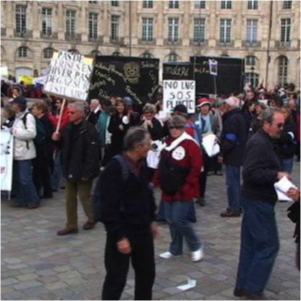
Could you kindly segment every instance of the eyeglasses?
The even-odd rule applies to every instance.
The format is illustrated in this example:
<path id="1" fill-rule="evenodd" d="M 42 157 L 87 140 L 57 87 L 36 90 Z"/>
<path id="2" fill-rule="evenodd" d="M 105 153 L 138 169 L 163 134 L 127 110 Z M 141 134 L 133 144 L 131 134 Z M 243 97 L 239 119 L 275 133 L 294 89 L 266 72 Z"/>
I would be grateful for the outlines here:
<path id="1" fill-rule="evenodd" d="M 279 129 L 284 127 L 284 123 L 281 123 L 277 124 L 277 126 Z"/>
<path id="2" fill-rule="evenodd" d="M 183 127 L 175 126 L 170 126 L 169 128 L 170 130 L 175 129 L 181 129 Z"/>

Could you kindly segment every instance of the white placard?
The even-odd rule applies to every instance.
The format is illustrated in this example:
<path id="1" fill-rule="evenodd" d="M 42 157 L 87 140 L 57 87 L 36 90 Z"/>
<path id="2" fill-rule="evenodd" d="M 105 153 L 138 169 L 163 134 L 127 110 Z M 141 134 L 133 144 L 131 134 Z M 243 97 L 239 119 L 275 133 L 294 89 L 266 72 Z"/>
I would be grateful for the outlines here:
<path id="1" fill-rule="evenodd" d="M 217 76 L 218 74 L 218 63 L 217 61 L 213 59 L 209 59 L 209 70 L 211 75 Z"/>
<path id="2" fill-rule="evenodd" d="M 217 144 L 217 139 L 216 135 L 212 134 L 207 134 L 209 135 L 204 136 L 202 140 L 202 145 L 206 152 L 209 157 L 212 157 L 216 155 L 220 152 L 220 147 L 218 143 Z"/>
<path id="3" fill-rule="evenodd" d="M 279 181 L 274 184 L 275 189 L 277 194 L 278 200 L 285 201 L 293 201 L 293 199 L 292 199 L 286 194 L 290 188 L 294 188 L 297 189 L 297 187 L 286 177 L 282 177 Z"/>
<path id="4" fill-rule="evenodd" d="M 76 100 L 87 100 L 88 92 L 90 84 L 90 78 L 93 68 L 93 59 L 79 54 L 74 54 L 69 52 L 62 51 L 58 52 L 55 52 L 52 59 L 50 64 L 50 68 L 45 85 L 44 90 L 47 94 L 54 95 L 64 98 Z"/>
<path id="5" fill-rule="evenodd" d="M 194 113 L 195 111 L 195 80 L 163 80 L 163 110 L 166 112 L 171 113 L 177 105 L 182 104 L 186 106 L 189 114 Z"/>
<path id="6" fill-rule="evenodd" d="M 1 130 L 0 140 L 1 142 L 1 151 L 0 162 L 1 168 L 0 166 L 1 174 L 1 191 L 11 191 L 12 187 L 13 159 L 13 138 L 9 131 L 3 130 Z"/>

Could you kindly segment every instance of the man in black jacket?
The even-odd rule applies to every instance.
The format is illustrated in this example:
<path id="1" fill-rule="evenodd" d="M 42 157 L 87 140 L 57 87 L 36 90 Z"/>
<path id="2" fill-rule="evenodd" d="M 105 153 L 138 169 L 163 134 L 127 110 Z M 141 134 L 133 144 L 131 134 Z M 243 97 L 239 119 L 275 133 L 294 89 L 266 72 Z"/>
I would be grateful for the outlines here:
<path id="1" fill-rule="evenodd" d="M 82 204 L 83 208 L 88 220 L 82 228 L 88 230 L 94 228 L 95 224 L 93 216 L 91 197 L 91 192 L 93 179 L 98 176 L 99 170 L 99 144 L 97 131 L 92 124 L 84 120 L 85 116 L 85 106 L 83 102 L 78 101 L 69 105 L 70 123 L 62 133 L 54 133 L 52 139 L 56 141 L 61 140 L 63 154 L 62 158 L 63 166 L 63 172 L 66 179 L 66 201 L 67 223 L 65 228 L 57 232 L 57 235 L 65 235 L 78 233 L 77 216 L 77 196 Z"/>
<path id="2" fill-rule="evenodd" d="M 227 194 L 229 206 L 226 211 L 221 213 L 221 217 L 239 217 L 241 213 L 240 210 L 240 169 L 242 165 L 248 131 L 246 122 L 239 107 L 239 99 L 232 96 L 225 100 L 225 108 L 226 112 L 223 116 L 223 128 L 221 136 L 221 152 L 218 159 L 220 163 L 224 163 L 226 167 L 226 176 Z"/>
<path id="3" fill-rule="evenodd" d="M 157 235 L 157 227 L 154 222 L 155 204 L 153 191 L 149 184 L 145 159 L 151 145 L 150 135 L 143 127 L 132 127 L 127 133 L 124 139 L 124 148 L 125 152 L 119 156 L 119 161 L 115 156 L 108 164 L 102 174 L 97 188 L 101 199 L 101 211 L 100 209 L 101 220 L 105 225 L 107 233 L 107 238 L 105 250 L 105 266 L 107 273 L 103 287 L 102 300 L 119 300 L 125 285 L 130 261 L 131 260 L 135 273 L 136 284 L 135 285 L 135 300 L 150 300 L 152 297 L 152 288 L 155 277 L 155 267 L 153 235 Z"/>
<path id="4" fill-rule="evenodd" d="M 284 124 L 284 116 L 278 109 L 270 108 L 264 111 L 261 115 L 262 127 L 257 133 L 252 136 L 247 145 L 246 150 L 243 168 L 242 203 L 244 213 L 242 222 L 240 258 L 239 262 L 236 285 L 234 292 L 234 296 L 245 296 L 250 300 L 260 300 L 264 299 L 263 292 L 271 272 L 279 247 L 279 242 L 274 207 L 277 200 L 277 196 L 274 187 L 274 183 L 285 176 L 289 176 L 286 172 L 280 171 L 280 161 L 275 148 L 274 140 L 279 138 Z"/>

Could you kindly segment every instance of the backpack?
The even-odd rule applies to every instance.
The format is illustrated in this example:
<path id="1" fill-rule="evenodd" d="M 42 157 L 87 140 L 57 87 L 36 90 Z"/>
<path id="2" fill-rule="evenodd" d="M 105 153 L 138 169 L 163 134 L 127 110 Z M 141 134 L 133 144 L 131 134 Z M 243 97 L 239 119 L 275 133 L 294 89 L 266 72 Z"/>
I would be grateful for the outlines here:
<path id="1" fill-rule="evenodd" d="M 46 131 L 43 124 L 42 123 L 38 118 L 35 118 L 36 124 L 36 136 L 33 140 L 35 146 L 40 145 L 41 145 L 46 137 Z M 22 119 L 25 129 L 27 129 L 27 124 L 26 126 L 27 119 L 27 115 L 31 113 L 27 112 L 27 113 L 26 112 L 22 118 Z M 30 142 L 26 141 L 27 147 L 28 150 L 29 148 L 29 143 Z"/>
<path id="2" fill-rule="evenodd" d="M 101 188 L 100 184 L 102 179 L 100 174 L 97 180 L 93 193 L 92 200 L 93 207 L 94 221 L 97 222 L 101 221 L 102 197 L 101 199 Z M 121 166 L 122 172 L 122 181 L 124 182 L 128 179 L 129 175 L 129 168 L 122 155 L 117 155 L 112 158 L 119 162 Z M 122 203 L 121 206 L 120 210 L 122 211 L 124 210 L 123 205 Z"/>
<path id="3" fill-rule="evenodd" d="M 159 175 L 160 187 L 163 192 L 169 195 L 174 195 L 185 183 L 185 181 L 190 169 L 189 167 L 183 167 L 179 166 L 171 161 L 172 160 L 167 157 L 161 157 L 159 164 Z"/>

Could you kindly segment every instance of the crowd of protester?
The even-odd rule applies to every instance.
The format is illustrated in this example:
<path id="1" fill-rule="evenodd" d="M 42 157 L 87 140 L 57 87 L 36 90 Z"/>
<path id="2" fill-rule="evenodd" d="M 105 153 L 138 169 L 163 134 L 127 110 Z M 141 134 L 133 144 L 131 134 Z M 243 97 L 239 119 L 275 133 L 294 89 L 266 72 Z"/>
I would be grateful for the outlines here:
<path id="1" fill-rule="evenodd" d="M 244 164 L 247 143 L 262 129 L 264 114 L 270 108 L 276 108 L 283 118 L 275 144 L 280 161 L 280 171 L 289 176 L 292 172 L 294 161 L 300 161 L 300 92 L 291 84 L 283 87 L 277 86 L 270 92 L 261 85 L 257 90 L 246 84 L 242 95 L 201 95 L 196 100 L 196 114 L 188 114 L 185 105 L 177 105 L 170 115 L 162 111 L 162 98 L 155 104 L 148 103 L 137 108 L 130 97 L 114 96 L 104 102 L 94 98 L 87 102 L 69 102 L 57 97 L 43 98 L 42 87 L 32 88 L 22 83 L 18 86 L 1 83 L 1 93 L 10 99 L 7 103 L 2 102 L 1 115 L 2 129 L 10 130 L 14 138 L 13 200 L 11 206 L 35 209 L 41 206 L 41 200 L 52 198 L 54 193 L 66 188 L 66 206 L 67 222 L 65 227 L 56 234 L 61 236 L 78 233 L 77 208 L 77 198 L 81 202 L 88 220 L 82 227 L 86 230 L 94 229 L 97 221 L 93 213 L 91 196 L 93 181 L 100 175 L 97 187 L 101 190 L 103 200 L 111 201 L 113 205 L 105 207 L 101 220 L 105 223 L 108 234 L 106 252 L 107 277 L 105 282 L 103 296 L 107 299 L 119 299 L 125 283 L 128 265 L 118 252 L 129 255 L 131 239 L 136 244 L 146 244 L 153 248 L 146 225 L 154 220 L 167 221 L 170 227 L 171 243 L 168 251 L 159 256 L 165 260 L 182 254 L 184 238 L 191 252 L 193 263 L 203 259 L 203 247 L 191 224 L 196 220 L 194 203 L 204 206 L 210 202 L 205 193 L 211 188 L 207 184 L 207 176 L 221 176 L 225 171 L 228 202 L 228 208 L 219 215 L 224 218 L 239 217 L 242 213 L 241 188 L 241 168 Z M 150 300 L 154 274 L 154 262 L 152 251 L 144 259 L 135 254 L 137 279 L 144 277 L 143 273 L 149 271 L 148 275 L 138 286 L 135 296 L 141 298 L 146 295 Z M 210 158 L 202 147 L 202 139 L 210 133 L 214 133 L 220 146 L 220 154 Z M 122 213 L 127 224 L 126 233 L 120 226 L 120 216 L 116 216 L 114 200 L 118 199 L 123 190 L 126 197 L 124 206 L 131 208 Z M 157 211 L 148 189 L 160 185 L 162 198 Z M 148 204 L 141 204 L 136 208 L 134 204 L 136 198 L 150 199 Z M 26 98 L 42 98 L 29 107 Z M 292 191 L 293 198 L 298 200 L 298 192 Z M 240 286 L 235 295 L 244 294 Z M 124 164 L 130 166 L 129 171 L 122 169 Z M 136 221 L 142 228 L 134 228 Z M 118 264 L 125 265 L 120 271 Z M 144 158 L 147 165 L 141 165 Z M 155 226 L 151 232 L 156 232 Z M 255 297 L 261 296 L 261 291 Z"/>

